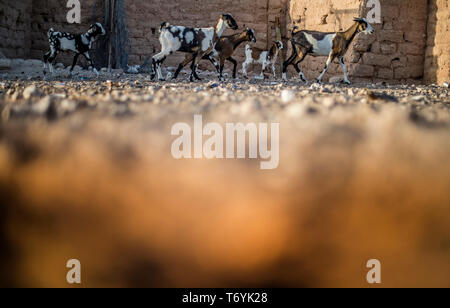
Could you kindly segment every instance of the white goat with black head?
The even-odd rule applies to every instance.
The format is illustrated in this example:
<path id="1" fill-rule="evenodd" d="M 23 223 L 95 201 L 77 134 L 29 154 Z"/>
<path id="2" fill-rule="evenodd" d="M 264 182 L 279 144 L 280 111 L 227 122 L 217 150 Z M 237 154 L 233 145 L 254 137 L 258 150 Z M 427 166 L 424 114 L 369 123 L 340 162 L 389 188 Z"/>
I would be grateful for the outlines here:
<path id="1" fill-rule="evenodd" d="M 51 50 L 44 55 L 44 68 L 49 67 L 51 73 L 55 73 L 52 64 L 60 51 L 70 51 L 75 53 L 72 66 L 70 72 L 72 73 L 80 55 L 82 55 L 86 58 L 90 65 L 98 75 L 98 72 L 95 67 L 92 59 L 89 53 L 92 47 L 92 44 L 99 35 L 105 35 L 106 31 L 100 23 L 96 23 L 91 25 L 88 31 L 83 34 L 72 34 L 64 32 L 56 32 L 52 27 L 47 34 Z"/>
<path id="2" fill-rule="evenodd" d="M 351 84 L 347 74 L 347 68 L 344 62 L 344 57 L 350 45 L 357 34 L 361 33 L 370 34 L 374 33 L 374 29 L 365 18 L 354 18 L 355 23 L 346 31 L 342 32 L 328 33 L 304 30 L 296 31 L 298 27 L 293 28 L 291 41 L 293 48 L 293 54 L 283 63 L 283 79 L 287 80 L 286 72 L 289 65 L 293 65 L 298 73 L 303 82 L 306 82 L 306 78 L 298 66 L 308 54 L 314 56 L 329 56 L 325 68 L 316 81 L 320 83 L 335 58 L 338 58 L 344 72 L 344 83 Z"/>
<path id="3" fill-rule="evenodd" d="M 167 57 L 177 51 L 193 54 L 193 57 L 186 60 L 178 66 L 178 71 L 191 62 L 192 62 L 190 80 L 200 79 L 195 71 L 201 58 L 211 53 L 219 39 L 222 35 L 226 28 L 230 28 L 234 30 L 238 29 L 238 25 L 231 14 L 221 14 L 221 15 L 215 27 L 205 28 L 193 28 L 181 26 L 175 26 L 165 22 L 160 26 L 160 41 L 162 48 L 161 52 L 156 55 L 152 58 L 153 72 L 150 79 L 154 79 L 157 73 L 159 81 L 165 80 L 161 71 L 161 66 Z"/>

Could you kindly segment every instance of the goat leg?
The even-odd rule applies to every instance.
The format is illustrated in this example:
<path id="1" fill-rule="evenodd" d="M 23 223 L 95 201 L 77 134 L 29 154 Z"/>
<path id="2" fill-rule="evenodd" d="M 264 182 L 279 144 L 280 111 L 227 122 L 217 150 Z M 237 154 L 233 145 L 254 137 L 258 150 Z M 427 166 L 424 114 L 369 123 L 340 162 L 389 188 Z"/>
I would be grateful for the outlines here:
<path id="1" fill-rule="evenodd" d="M 196 54 L 194 57 L 191 68 L 192 70 L 190 79 L 192 83 L 194 81 L 193 78 L 200 81 L 202 80 L 198 75 L 196 71 L 196 70 L 198 66 L 198 62 L 202 59 L 204 55 L 202 55 Z"/>
<path id="2" fill-rule="evenodd" d="M 327 72 L 335 57 L 335 54 L 333 53 L 331 53 L 328 58 L 325 68 L 318 78 L 317 81 L 320 85 L 322 83 L 322 79 Z"/>
<path id="3" fill-rule="evenodd" d="M 203 58 L 209 60 L 215 68 L 216 69 L 218 74 L 220 74 L 220 66 L 217 62 L 215 58 L 213 57 L 212 53 Z"/>
<path id="4" fill-rule="evenodd" d="M 224 60 L 221 56 L 220 62 L 219 77 L 219 81 L 224 81 L 223 74 L 224 67 L 225 63 L 225 58 Z"/>
<path id="5" fill-rule="evenodd" d="M 303 82 L 307 83 L 307 82 L 306 78 L 304 74 L 299 67 L 299 65 L 305 58 L 307 54 L 306 52 L 299 54 L 298 59 L 299 60 L 295 62 L 294 67 L 299 75 L 299 76 Z"/>
<path id="6" fill-rule="evenodd" d="M 173 80 L 177 79 L 179 74 L 184 67 L 192 61 L 193 61 L 193 55 L 187 55 L 185 59 L 182 63 L 180 63 L 172 78 L 172 80 Z"/>
<path id="7" fill-rule="evenodd" d="M 53 53 L 52 51 L 48 59 L 48 63 L 51 74 L 54 74 L 54 70 L 52 62 L 53 63 L 55 61 L 57 54 L 57 53 L 55 50 Z"/>
<path id="8" fill-rule="evenodd" d="M 233 79 L 236 79 L 237 77 L 237 67 L 238 63 L 237 62 L 234 58 L 230 57 L 227 60 L 233 64 Z"/>
<path id="9" fill-rule="evenodd" d="M 92 67 L 98 78 L 99 74 L 99 73 L 95 67 L 94 63 L 92 59 L 89 54 L 89 52 L 86 52 L 83 54 L 86 59 L 89 63 L 90 67 Z"/>
<path id="10" fill-rule="evenodd" d="M 49 52 L 45 53 L 44 56 L 44 73 L 47 68 L 48 60 L 51 54 L 50 50 Z"/>
<path id="11" fill-rule="evenodd" d="M 153 57 L 152 59 L 152 63 L 151 68 L 152 66 L 152 72 L 150 74 L 150 80 L 152 80 L 152 82 L 155 78 L 157 73 L 156 72 L 156 61 Z"/>
<path id="12" fill-rule="evenodd" d="M 340 56 L 339 61 L 341 64 L 344 74 L 344 83 L 348 84 L 346 85 L 351 85 L 351 83 L 349 79 L 348 78 L 347 72 L 347 68 L 344 62 L 344 60 L 342 56 L 341 58 Z"/>
<path id="13" fill-rule="evenodd" d="M 284 60 L 282 71 L 283 77 L 282 77 L 284 81 L 288 81 L 287 78 L 287 69 L 291 64 L 292 66 L 293 62 L 297 56 L 297 55 L 294 51 L 291 56 L 285 61 Z"/>
<path id="14" fill-rule="evenodd" d="M 77 63 L 78 59 L 80 55 L 78 52 L 74 57 L 72 65 L 70 69 L 70 74 L 72 75 L 74 69 Z"/>

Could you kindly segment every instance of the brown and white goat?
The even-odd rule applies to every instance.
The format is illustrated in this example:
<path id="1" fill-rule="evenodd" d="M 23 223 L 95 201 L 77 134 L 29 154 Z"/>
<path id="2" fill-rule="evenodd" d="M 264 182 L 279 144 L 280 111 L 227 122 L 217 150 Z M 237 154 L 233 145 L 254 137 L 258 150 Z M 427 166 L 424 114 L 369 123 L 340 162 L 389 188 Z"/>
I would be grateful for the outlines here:
<path id="1" fill-rule="evenodd" d="M 196 73 L 196 68 L 200 59 L 204 56 L 212 52 L 218 40 L 222 35 L 226 28 L 230 28 L 235 30 L 239 27 L 231 14 L 221 14 L 221 15 L 215 27 L 207 28 L 193 28 L 181 26 L 175 26 L 165 22 L 160 26 L 160 41 L 162 48 L 161 52 L 156 55 L 152 58 L 153 72 L 150 79 L 154 79 L 156 74 L 161 81 L 165 80 L 161 71 L 161 66 L 167 57 L 177 51 L 193 54 L 192 60 L 190 80 L 200 79 Z M 184 61 L 179 67 L 179 71 L 190 62 Z"/>
<path id="2" fill-rule="evenodd" d="M 279 52 L 283 49 L 283 43 L 280 41 L 275 41 L 269 51 L 250 47 L 250 45 L 246 45 L 246 59 L 243 65 L 243 74 L 246 79 L 247 77 L 247 67 L 253 63 L 257 63 L 262 65 L 261 78 L 264 79 L 264 72 L 267 66 L 271 66 L 274 77 L 276 77 L 275 64 L 277 60 Z"/>
<path id="3" fill-rule="evenodd" d="M 244 42 L 249 42 L 256 43 L 256 38 L 254 30 L 248 28 L 244 31 L 230 36 L 222 37 L 216 45 L 214 51 L 210 54 L 206 56 L 216 68 L 219 74 L 219 80 L 223 80 L 223 71 L 226 60 L 233 64 L 233 78 L 236 79 L 237 75 L 237 62 L 232 56 L 237 48 Z M 218 61 L 214 60 L 218 59 Z"/>
<path id="4" fill-rule="evenodd" d="M 287 82 L 287 77 L 286 73 L 289 65 L 293 65 L 304 83 L 306 79 L 303 73 L 298 66 L 308 54 L 316 57 L 319 56 L 328 56 L 325 68 L 316 81 L 320 83 L 335 58 L 338 58 L 344 72 L 344 82 L 350 84 L 347 74 L 347 68 L 343 59 L 350 45 L 357 34 L 361 33 L 370 34 L 374 33 L 374 30 L 367 20 L 362 18 L 354 18 L 355 23 L 345 32 L 327 33 L 303 30 L 295 32 L 299 27 L 293 27 L 291 42 L 293 47 L 293 53 L 283 64 L 283 79 Z"/>

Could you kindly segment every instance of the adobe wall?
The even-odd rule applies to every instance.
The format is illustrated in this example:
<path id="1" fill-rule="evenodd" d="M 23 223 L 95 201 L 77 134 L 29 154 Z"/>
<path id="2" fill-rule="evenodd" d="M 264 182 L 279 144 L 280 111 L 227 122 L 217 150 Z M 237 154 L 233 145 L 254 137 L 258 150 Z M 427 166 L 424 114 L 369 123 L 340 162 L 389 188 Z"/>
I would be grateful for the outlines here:
<path id="1" fill-rule="evenodd" d="M 304 29 L 313 29 L 323 31 L 341 31 L 346 29 L 352 24 L 353 16 L 367 16 L 366 0 L 220 0 L 154 0 L 150 1 L 132 0 L 122 0 L 124 4 L 123 16 L 126 22 L 127 39 L 125 50 L 128 54 L 129 65 L 142 64 L 147 57 L 159 52 L 158 27 L 164 20 L 176 24 L 201 27 L 214 25 L 220 13 L 229 12 L 234 15 L 241 29 L 248 26 L 255 29 L 257 33 L 257 46 L 265 48 L 275 38 L 274 29 L 275 17 L 280 16 L 282 35 L 286 48 L 290 49 L 288 42 L 291 28 L 294 24 Z M 423 80 L 431 83 L 449 81 L 450 50 L 449 45 L 449 7 L 448 0 L 380 0 L 382 23 L 374 25 L 377 34 L 367 36 L 359 35 L 345 58 L 349 68 L 349 75 L 353 81 L 419 82 Z M 40 58 L 47 49 L 46 31 L 51 27 L 71 32 L 83 32 L 94 21 L 105 22 L 105 13 L 104 0 L 82 0 L 82 25 L 69 25 L 66 21 L 66 15 L 68 10 L 65 6 L 66 1 L 56 0 L 28 0 L 18 1 L 0 0 L 0 48 L 7 57 L 16 58 Z M 324 66 L 325 58 L 308 57 L 301 66 L 309 79 L 317 78 Z M 106 53 L 106 42 L 102 41 L 97 46 L 101 47 L 103 54 L 97 52 L 96 62 L 105 67 L 107 60 Z M 342 75 L 342 69 L 335 62 L 326 76 L 325 81 L 331 76 Z M 176 66 L 185 56 L 181 54 L 176 54 L 167 60 L 167 66 Z M 57 59 L 66 64 L 71 64 L 72 56 L 64 56 Z M 242 46 L 235 57 L 241 62 L 245 56 Z M 202 69 L 213 69 L 212 65 L 202 60 Z M 295 72 L 291 67 L 288 72 L 293 76 Z M 226 34 L 233 33 L 228 30 Z"/>
<path id="2" fill-rule="evenodd" d="M 425 56 L 425 73 L 424 80 L 428 83 L 436 83 L 440 84 L 450 81 L 450 19 L 450 15 L 449 0 L 429 0 L 429 16 L 428 20 L 427 45 Z"/>
<path id="3" fill-rule="evenodd" d="M 0 0 L 0 48 L 6 57 L 11 58 L 21 58 L 29 56 L 30 43 L 29 36 L 29 22 L 31 18 L 32 0 L 22 0 L 18 1 L 4 0 Z"/>

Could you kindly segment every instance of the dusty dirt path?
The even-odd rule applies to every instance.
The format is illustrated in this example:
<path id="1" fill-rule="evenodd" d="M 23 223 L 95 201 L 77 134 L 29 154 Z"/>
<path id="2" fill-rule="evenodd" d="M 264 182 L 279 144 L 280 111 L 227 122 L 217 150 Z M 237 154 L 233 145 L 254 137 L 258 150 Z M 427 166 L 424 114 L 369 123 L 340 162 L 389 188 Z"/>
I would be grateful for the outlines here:
<path id="1" fill-rule="evenodd" d="M 384 286 L 450 286 L 450 235 L 448 227 L 450 214 L 450 101 L 448 88 L 417 85 L 394 86 L 378 85 L 300 85 L 295 81 L 285 84 L 274 81 L 241 81 L 219 84 L 210 76 L 203 82 L 192 84 L 181 79 L 175 83 L 150 82 L 147 75 L 118 75 L 101 76 L 99 81 L 61 78 L 44 81 L 39 77 L 11 77 L 0 79 L 0 200 L 4 232 L 1 241 L 5 283 L 21 286 L 65 286 L 65 262 L 72 258 L 80 259 L 86 271 L 83 276 L 85 286 L 327 286 L 365 286 L 366 261 L 375 257 L 382 261 Z M 172 125 L 180 121 L 192 123 L 194 114 L 202 114 L 205 122 L 280 122 L 280 165 L 275 171 L 261 171 L 256 160 L 175 160 L 170 153 Z"/>

